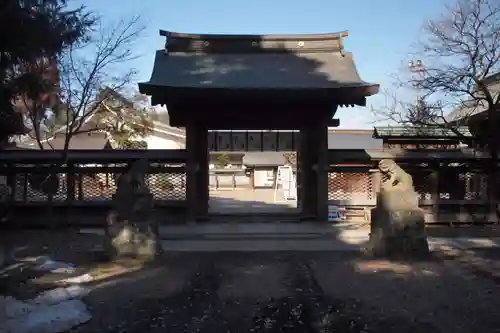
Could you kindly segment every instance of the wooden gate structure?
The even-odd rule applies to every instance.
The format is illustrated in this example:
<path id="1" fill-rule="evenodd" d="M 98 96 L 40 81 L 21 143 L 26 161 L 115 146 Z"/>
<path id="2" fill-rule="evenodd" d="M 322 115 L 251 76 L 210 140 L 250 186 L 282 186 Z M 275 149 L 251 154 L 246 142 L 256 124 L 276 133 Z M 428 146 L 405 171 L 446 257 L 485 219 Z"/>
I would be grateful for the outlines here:
<path id="1" fill-rule="evenodd" d="M 151 96 L 153 104 L 162 104 L 167 106 L 172 126 L 186 127 L 186 139 L 187 161 L 186 165 L 187 183 L 186 193 L 188 220 L 202 220 L 208 218 L 208 130 L 227 129 L 256 130 L 262 129 L 287 130 L 300 130 L 298 153 L 298 197 L 303 219 L 328 220 L 328 161 L 327 128 L 337 123 L 333 118 L 338 107 L 355 105 L 366 106 L 366 97 L 378 93 L 378 85 L 366 83 L 359 76 L 351 53 L 345 51 L 343 40 L 349 33 L 286 35 L 197 35 L 161 31 L 161 35 L 166 37 L 165 48 L 157 51 L 153 71 L 149 81 L 139 84 L 140 92 Z"/>

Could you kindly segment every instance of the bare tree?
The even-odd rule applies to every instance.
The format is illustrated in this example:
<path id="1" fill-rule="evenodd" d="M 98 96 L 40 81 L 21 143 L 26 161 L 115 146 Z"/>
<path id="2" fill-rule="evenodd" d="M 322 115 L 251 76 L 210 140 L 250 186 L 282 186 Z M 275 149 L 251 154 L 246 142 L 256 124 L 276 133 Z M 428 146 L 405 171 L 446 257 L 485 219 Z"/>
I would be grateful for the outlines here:
<path id="1" fill-rule="evenodd" d="M 67 152 L 73 136 L 84 131 L 82 127 L 90 117 L 94 115 L 108 95 L 102 93 L 102 89 L 105 85 L 112 91 L 118 91 L 129 84 L 135 74 L 134 70 L 126 67 L 126 63 L 136 58 L 133 52 L 134 43 L 138 38 L 143 29 L 139 24 L 139 17 L 134 17 L 129 20 L 123 20 L 112 26 L 104 26 L 101 21 L 96 20 L 89 32 L 69 45 L 56 57 L 41 57 L 29 63 L 25 74 L 19 82 L 23 87 L 18 90 L 26 93 L 17 95 L 16 106 L 22 108 L 26 121 L 31 127 L 32 135 L 41 150 L 53 148 L 46 127 L 53 117 L 63 114 L 67 122 L 58 132 L 64 136 L 63 155 L 61 160 L 51 163 L 64 166 L 67 162 Z M 47 194 L 49 215 L 53 214 L 51 203 L 59 185 L 59 177 L 54 172 L 47 175 L 32 176 L 30 181 L 32 186 L 42 189 Z"/>
<path id="2" fill-rule="evenodd" d="M 494 109 L 500 102 L 499 97 L 491 88 L 495 76 L 500 70 L 500 2 L 496 0 L 458 0 L 455 4 L 447 7 L 445 12 L 437 19 L 429 21 L 424 27 L 424 34 L 416 46 L 417 57 L 423 60 L 425 71 L 421 77 L 399 78 L 397 83 L 398 89 L 416 88 L 421 94 L 417 101 L 406 102 L 393 93 L 387 93 L 387 103 L 383 108 L 374 110 L 377 118 L 405 125 L 421 125 L 447 128 L 459 135 L 458 126 L 469 125 L 469 119 L 480 112 L 486 114 L 491 129 L 496 122 Z"/>
<path id="3" fill-rule="evenodd" d="M 52 75 L 55 79 L 48 81 L 44 88 L 42 79 L 37 88 L 43 93 L 31 94 L 23 99 L 27 112 L 25 113 L 33 129 L 33 135 L 41 150 L 51 146 L 47 136 L 51 132 L 43 130 L 44 126 L 55 116 L 60 116 L 68 122 L 57 132 L 65 134 L 64 152 L 68 150 L 72 137 L 76 134 L 81 133 L 83 124 L 102 107 L 102 102 L 109 98 L 108 94 L 103 94 L 103 87 L 108 87 L 107 91 L 120 91 L 128 86 L 136 73 L 134 69 L 126 68 L 126 63 L 136 58 L 132 48 L 143 30 L 138 17 L 134 17 L 129 20 L 122 20 L 111 26 L 103 25 L 100 21 L 96 22 L 94 32 L 69 46 L 58 59 L 49 59 L 53 61 L 40 62 L 37 75 L 43 77 L 47 70 L 55 67 L 57 73 Z M 50 90 L 47 85 L 57 92 L 57 99 L 50 105 L 48 113 L 45 101 Z"/>
<path id="4" fill-rule="evenodd" d="M 95 111 L 95 117 L 99 124 L 98 128 L 106 133 L 115 147 L 123 149 L 132 148 L 147 148 L 147 143 L 143 140 L 147 135 L 152 134 L 154 127 L 152 114 L 148 108 L 149 102 L 148 97 L 136 92 L 129 99 L 107 87 L 100 92 L 105 97 Z"/>
<path id="5" fill-rule="evenodd" d="M 416 88 L 422 95 L 416 102 L 405 103 L 392 95 L 388 104 L 381 110 L 375 110 L 376 115 L 383 119 L 390 120 L 399 124 L 414 126 L 447 128 L 459 136 L 463 134 L 459 126 L 468 126 L 474 141 L 482 147 L 487 147 L 491 157 L 485 169 L 489 176 L 488 187 L 488 194 L 491 210 L 496 210 L 496 203 L 498 183 L 498 152 L 500 141 L 500 134 L 497 128 L 500 123 L 499 111 L 500 93 L 500 0 L 458 0 L 455 4 L 447 7 L 446 11 L 437 19 L 428 21 L 421 39 L 417 44 L 417 57 L 425 63 L 424 76 L 400 80 L 403 84 L 399 86 Z"/>

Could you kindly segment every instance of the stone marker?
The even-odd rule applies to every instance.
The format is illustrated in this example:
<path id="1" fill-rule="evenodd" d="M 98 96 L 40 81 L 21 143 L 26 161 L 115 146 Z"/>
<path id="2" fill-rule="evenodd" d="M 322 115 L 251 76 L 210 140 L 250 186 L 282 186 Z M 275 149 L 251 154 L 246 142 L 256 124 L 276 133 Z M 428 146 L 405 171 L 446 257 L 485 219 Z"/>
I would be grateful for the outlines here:
<path id="1" fill-rule="evenodd" d="M 117 189 L 113 197 L 113 203 L 114 209 L 108 214 L 106 226 L 104 247 L 110 259 L 116 259 L 122 257 L 136 257 L 146 260 L 152 260 L 162 252 L 159 236 L 159 232 L 158 225 L 152 219 L 152 213 L 154 206 L 153 197 L 148 188 L 145 181 L 146 176 L 149 169 L 149 160 L 142 159 L 132 163 L 129 171 L 118 178 Z"/>
<path id="2" fill-rule="evenodd" d="M 381 185 L 381 189 L 377 196 L 377 206 L 371 212 L 371 227 L 369 252 L 377 256 L 382 256 L 404 258 L 415 258 L 424 257 L 429 254 L 429 247 L 425 231 L 425 214 L 418 204 L 418 195 L 414 189 L 412 177 L 402 169 L 392 160 L 383 160 L 379 162 L 378 167 L 383 176 L 383 181 Z"/>

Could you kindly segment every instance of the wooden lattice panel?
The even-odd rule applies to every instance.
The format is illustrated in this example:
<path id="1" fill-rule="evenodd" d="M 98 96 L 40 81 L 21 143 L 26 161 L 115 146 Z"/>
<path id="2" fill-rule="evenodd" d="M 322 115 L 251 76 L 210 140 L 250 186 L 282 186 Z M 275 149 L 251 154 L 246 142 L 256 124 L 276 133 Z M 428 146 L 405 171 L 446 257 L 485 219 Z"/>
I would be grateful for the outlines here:
<path id="1" fill-rule="evenodd" d="M 463 200 L 476 200 L 487 199 L 487 190 L 488 178 L 486 174 L 482 173 L 466 172 L 459 175 L 460 182 L 463 187 Z"/>
<path id="2" fill-rule="evenodd" d="M 284 156 L 286 161 L 291 165 L 296 165 L 297 163 L 297 153 L 295 152 L 284 152 L 283 155 Z"/>
<path id="3" fill-rule="evenodd" d="M 439 173 L 440 178 L 439 183 L 440 199 L 461 200 L 485 200 L 487 197 L 487 191 L 488 177 L 486 173 L 470 171 L 465 172 L 455 168 L 449 168 Z"/>
<path id="4" fill-rule="evenodd" d="M 149 175 L 148 180 L 148 184 L 151 192 L 156 200 L 184 200 L 186 197 L 186 174 L 161 173 Z"/>
<path id="5" fill-rule="evenodd" d="M 372 177 L 369 172 L 341 172 L 339 173 L 333 172 L 328 174 L 328 184 L 329 200 L 354 200 L 358 199 L 367 200 L 373 199 L 373 190 Z"/>
<path id="6" fill-rule="evenodd" d="M 87 171 L 86 168 L 80 168 L 78 172 L 74 174 L 74 180 L 75 200 L 80 201 L 92 201 L 111 200 L 113 195 L 116 191 L 116 181 L 122 173 L 126 172 L 126 167 L 119 172 L 113 173 L 100 172 L 96 173 Z M 186 177 L 185 173 L 167 172 L 162 172 L 152 173 L 147 176 L 146 182 L 151 192 L 156 200 L 185 200 L 186 196 Z M 15 186 L 13 190 L 13 200 L 19 202 L 32 202 L 49 201 L 48 195 L 37 185 L 41 181 L 35 181 L 36 179 L 32 174 L 21 173 L 16 175 L 15 182 Z M 52 196 L 52 201 L 66 201 L 68 192 L 67 183 L 67 177 L 65 173 L 59 173 L 55 175 L 58 180 L 56 190 Z M 38 178 L 47 176 L 38 172 L 36 174 Z M 106 171 L 104 167 L 102 171 Z"/>

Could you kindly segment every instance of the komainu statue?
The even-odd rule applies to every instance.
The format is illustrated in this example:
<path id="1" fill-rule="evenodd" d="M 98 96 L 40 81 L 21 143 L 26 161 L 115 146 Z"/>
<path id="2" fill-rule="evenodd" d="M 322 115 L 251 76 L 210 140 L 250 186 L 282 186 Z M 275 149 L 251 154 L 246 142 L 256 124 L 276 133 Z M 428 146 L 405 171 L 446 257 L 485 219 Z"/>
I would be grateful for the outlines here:
<path id="1" fill-rule="evenodd" d="M 371 219 L 371 225 L 370 242 L 369 251 L 376 255 L 395 257 L 403 257 L 407 258 L 424 256 L 429 253 L 429 249 L 425 231 L 425 215 L 423 210 L 419 208 L 418 195 L 414 189 L 412 177 L 392 160 L 381 160 L 378 165 L 379 170 L 382 175 L 382 182 L 380 191 L 377 196 L 377 206 L 372 210 Z"/>
<path id="2" fill-rule="evenodd" d="M 413 180 L 411 176 L 402 169 L 392 160 L 381 160 L 378 166 L 380 171 L 385 179 L 381 185 L 387 189 L 398 189 L 413 190 Z"/>
<path id="3" fill-rule="evenodd" d="M 128 172 L 120 176 L 117 181 L 117 190 L 113 197 L 113 210 L 108 214 L 106 226 L 106 238 L 105 247 L 110 257 L 114 258 L 125 256 L 140 257 L 144 259 L 152 259 L 159 255 L 162 251 L 159 239 L 158 224 L 153 221 L 152 213 L 154 206 L 153 197 L 146 183 L 145 179 L 149 170 L 149 160 L 138 160 L 132 164 Z"/>

